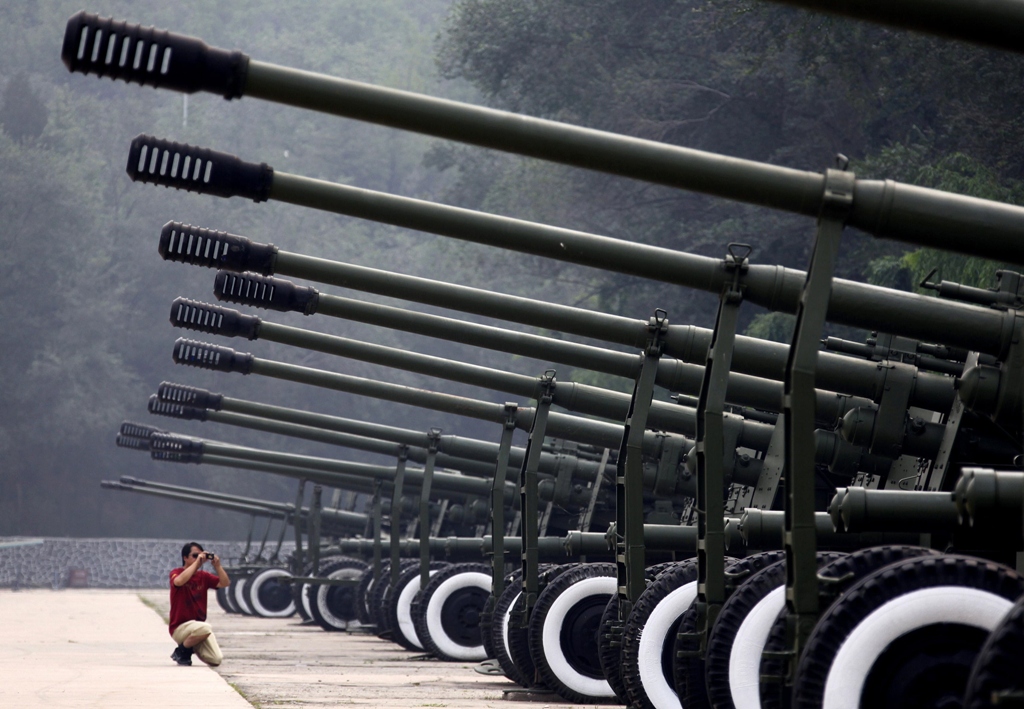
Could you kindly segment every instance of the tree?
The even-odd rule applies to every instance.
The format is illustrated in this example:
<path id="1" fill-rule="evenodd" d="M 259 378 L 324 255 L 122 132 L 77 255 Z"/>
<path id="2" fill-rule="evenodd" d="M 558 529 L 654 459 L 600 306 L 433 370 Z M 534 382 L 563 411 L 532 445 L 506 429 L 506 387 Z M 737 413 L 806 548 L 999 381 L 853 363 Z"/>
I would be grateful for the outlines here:
<path id="1" fill-rule="evenodd" d="M 0 125 L 5 133 L 14 139 L 21 141 L 37 139 L 44 131 L 47 121 L 48 113 L 45 105 L 32 88 L 26 75 L 22 72 L 18 72 L 9 80 L 0 100 Z"/>

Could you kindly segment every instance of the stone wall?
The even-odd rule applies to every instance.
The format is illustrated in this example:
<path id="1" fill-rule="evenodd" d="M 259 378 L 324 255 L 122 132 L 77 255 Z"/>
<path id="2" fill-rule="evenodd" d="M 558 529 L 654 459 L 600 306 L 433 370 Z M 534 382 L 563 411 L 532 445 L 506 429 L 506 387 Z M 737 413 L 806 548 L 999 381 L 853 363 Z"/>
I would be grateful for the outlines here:
<path id="1" fill-rule="evenodd" d="M 95 588 L 163 588 L 168 585 L 168 572 L 180 564 L 180 548 L 187 540 L 133 539 L 92 539 L 0 537 L 0 587 L 52 587 L 85 586 Z M 217 553 L 228 566 L 236 561 L 245 547 L 244 542 L 209 542 L 198 540 L 209 550 Z M 282 559 L 293 550 L 294 544 L 285 542 L 281 551 Z M 273 548 L 269 543 L 267 553 Z"/>

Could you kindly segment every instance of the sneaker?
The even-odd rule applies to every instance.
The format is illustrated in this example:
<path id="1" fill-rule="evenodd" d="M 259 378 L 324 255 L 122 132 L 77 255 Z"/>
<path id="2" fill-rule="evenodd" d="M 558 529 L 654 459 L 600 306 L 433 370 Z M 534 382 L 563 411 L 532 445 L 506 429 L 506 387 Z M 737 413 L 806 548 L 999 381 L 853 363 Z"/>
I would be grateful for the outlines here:
<path id="1" fill-rule="evenodd" d="M 181 645 L 178 645 L 175 649 L 170 658 L 180 665 L 187 666 L 192 666 L 191 658 L 192 654 L 192 650 L 188 649 Z"/>

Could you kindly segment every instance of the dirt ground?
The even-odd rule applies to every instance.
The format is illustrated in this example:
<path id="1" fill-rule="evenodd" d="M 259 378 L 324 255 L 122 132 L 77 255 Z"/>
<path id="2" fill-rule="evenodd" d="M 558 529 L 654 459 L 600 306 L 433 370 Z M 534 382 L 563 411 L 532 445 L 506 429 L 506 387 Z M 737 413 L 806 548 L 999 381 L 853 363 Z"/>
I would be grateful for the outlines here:
<path id="1" fill-rule="evenodd" d="M 361 706 L 406 709 L 425 707 L 529 707 L 539 709 L 578 706 L 562 703 L 556 694 L 526 696 L 504 677 L 487 676 L 474 671 L 475 663 L 450 663 L 429 659 L 371 635 L 325 632 L 315 625 L 302 625 L 298 616 L 288 619 L 264 619 L 224 613 L 215 603 L 211 593 L 209 618 L 226 659 L 216 671 L 256 708 L 319 709 L 338 706 Z M 157 611 L 166 615 L 168 603 L 166 591 L 140 592 L 140 596 Z"/>

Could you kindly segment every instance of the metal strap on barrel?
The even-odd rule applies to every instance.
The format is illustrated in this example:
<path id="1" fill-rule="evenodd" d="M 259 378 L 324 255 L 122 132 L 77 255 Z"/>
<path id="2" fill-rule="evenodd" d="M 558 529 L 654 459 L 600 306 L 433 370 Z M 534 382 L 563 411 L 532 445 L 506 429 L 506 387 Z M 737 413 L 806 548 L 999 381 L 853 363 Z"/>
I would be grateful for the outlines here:
<path id="1" fill-rule="evenodd" d="M 400 560 L 401 554 L 401 511 L 405 472 L 408 455 L 408 446 L 402 445 L 398 456 L 391 503 L 390 520 L 390 567 L 392 588 L 396 589 L 401 571 L 401 564 Z"/>
<path id="2" fill-rule="evenodd" d="M 247 562 L 251 546 L 256 520 L 256 516 L 252 515 L 250 519 L 250 523 L 247 535 L 246 544 L 239 558 L 238 564 L 243 564 Z"/>
<path id="3" fill-rule="evenodd" d="M 696 409 L 697 433 L 695 447 L 697 462 L 697 546 L 698 570 L 697 627 L 700 634 L 700 652 L 705 652 L 708 635 L 725 600 L 725 499 L 726 473 L 725 401 L 735 341 L 738 313 L 743 300 L 743 277 L 749 265 L 750 246 L 745 244 L 730 244 L 723 265 L 732 278 L 720 296 L 720 302 Z"/>
<path id="4" fill-rule="evenodd" d="M 491 561 L 492 567 L 491 593 L 487 601 L 484 617 L 488 617 L 498 599 L 504 590 L 505 562 L 504 546 L 505 528 L 505 483 L 507 478 L 508 466 L 513 435 L 516 429 L 516 413 L 519 405 L 514 402 L 505 402 L 505 413 L 494 476 L 492 480 L 490 518 L 490 531 L 492 539 Z"/>
<path id="5" fill-rule="evenodd" d="M 262 537 L 259 549 L 257 553 L 257 559 L 263 559 L 263 553 L 266 549 L 266 545 L 269 539 L 270 532 L 272 525 L 272 519 L 268 517 L 263 537 Z M 276 549 L 273 559 L 276 560 Z"/>
<path id="6" fill-rule="evenodd" d="M 372 562 L 373 584 L 379 583 L 381 579 L 382 563 L 382 490 L 384 484 L 382 480 L 377 480 L 374 486 L 374 491 L 371 503 L 371 516 L 372 530 L 368 536 L 372 539 Z"/>
<path id="7" fill-rule="evenodd" d="M 424 464 L 423 481 L 421 489 L 419 512 L 420 580 L 421 588 L 425 588 L 429 581 L 430 553 L 429 537 L 431 528 L 430 515 L 430 498 L 432 481 L 441 433 L 441 428 L 431 428 L 428 433 L 428 443 L 426 460 Z"/>
<path id="8" fill-rule="evenodd" d="M 526 447 L 520 476 L 522 561 L 523 602 L 520 613 L 514 614 L 517 627 L 524 628 L 528 626 L 530 614 L 539 594 L 539 566 L 538 532 L 539 527 L 538 466 L 542 452 L 550 407 L 556 383 L 554 370 L 547 370 L 541 379 L 534 418 Z"/>
<path id="9" fill-rule="evenodd" d="M 855 178 L 852 173 L 831 169 L 826 171 L 821 212 L 819 216 L 810 265 L 798 305 L 792 344 L 789 349 L 784 387 L 783 408 L 786 439 L 784 473 L 787 495 L 784 538 L 787 566 L 786 602 L 787 606 L 787 638 L 791 652 L 788 676 L 794 677 L 797 658 L 818 619 L 819 607 L 816 552 L 817 548 L 814 499 L 815 479 L 815 370 L 830 297 L 835 260 L 846 219 L 852 207 Z M 837 162 L 846 163 L 841 155 Z"/>
<path id="10" fill-rule="evenodd" d="M 281 549 L 283 545 L 284 538 L 288 527 L 287 518 L 281 520 L 281 529 L 275 544 L 274 551 L 270 558 L 270 563 L 276 563 L 279 561 Z M 269 519 L 268 521 L 268 532 L 269 530 Z"/>
<path id="11" fill-rule="evenodd" d="M 643 500 L 643 438 L 653 395 L 653 389 L 668 324 L 666 311 L 658 308 L 648 324 L 648 338 L 643 354 L 643 360 L 635 384 L 624 426 L 617 462 L 616 489 L 616 527 L 619 533 L 616 539 L 616 558 L 620 621 L 626 618 L 635 602 L 646 588 L 645 575 Z"/>
<path id="12" fill-rule="evenodd" d="M 298 486 L 295 505 L 292 515 L 292 521 L 295 537 L 295 551 L 294 556 L 297 575 L 305 575 L 306 571 L 302 542 L 302 527 L 300 523 L 300 514 L 305 493 L 306 479 L 300 479 Z"/>
<path id="13" fill-rule="evenodd" d="M 320 549 L 321 519 L 322 493 L 322 485 L 314 485 L 310 510 L 310 516 L 308 536 L 308 547 L 310 552 L 311 576 L 319 576 Z"/>
<path id="14" fill-rule="evenodd" d="M 579 528 L 581 532 L 586 532 L 590 531 L 593 516 L 599 497 L 605 473 L 610 456 L 610 449 L 604 448 L 602 454 L 590 492 L 590 495 L 587 507 L 582 510 L 579 521 Z"/>

